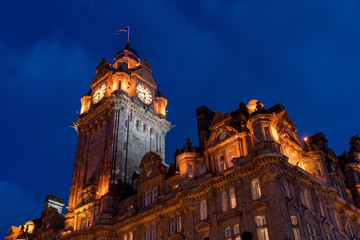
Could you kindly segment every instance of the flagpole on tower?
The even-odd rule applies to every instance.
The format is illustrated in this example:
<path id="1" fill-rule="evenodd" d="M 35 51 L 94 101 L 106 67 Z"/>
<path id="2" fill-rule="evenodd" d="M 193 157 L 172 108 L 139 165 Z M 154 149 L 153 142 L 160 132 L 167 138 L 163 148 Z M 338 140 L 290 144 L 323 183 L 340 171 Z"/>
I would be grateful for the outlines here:
<path id="1" fill-rule="evenodd" d="M 128 41 L 131 41 L 129 40 L 130 30 L 130 25 L 128 25 Z"/>

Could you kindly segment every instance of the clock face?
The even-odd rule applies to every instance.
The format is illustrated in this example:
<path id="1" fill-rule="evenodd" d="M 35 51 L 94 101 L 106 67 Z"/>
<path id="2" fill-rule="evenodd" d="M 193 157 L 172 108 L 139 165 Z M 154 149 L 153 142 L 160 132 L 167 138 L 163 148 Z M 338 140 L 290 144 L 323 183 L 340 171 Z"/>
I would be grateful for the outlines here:
<path id="1" fill-rule="evenodd" d="M 106 89 L 106 84 L 103 84 L 97 88 L 94 93 L 92 99 L 93 104 L 96 104 L 97 103 L 104 97 Z"/>
<path id="2" fill-rule="evenodd" d="M 140 100 L 146 104 L 150 104 L 152 101 L 152 96 L 151 92 L 148 88 L 143 85 L 139 84 L 138 86 L 137 84 L 136 91 L 137 95 L 140 99 Z"/>

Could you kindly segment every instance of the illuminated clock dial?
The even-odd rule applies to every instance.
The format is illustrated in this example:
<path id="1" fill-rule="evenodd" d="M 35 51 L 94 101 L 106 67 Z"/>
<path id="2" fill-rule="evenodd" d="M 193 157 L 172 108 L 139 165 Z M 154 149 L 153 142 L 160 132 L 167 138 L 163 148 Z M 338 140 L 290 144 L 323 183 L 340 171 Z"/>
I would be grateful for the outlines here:
<path id="1" fill-rule="evenodd" d="M 152 96 L 151 92 L 148 88 L 143 85 L 139 84 L 138 86 L 137 84 L 136 91 L 137 95 L 140 99 L 140 100 L 146 104 L 150 104 L 152 101 Z"/>
<path id="2" fill-rule="evenodd" d="M 92 99 L 93 104 L 96 104 L 97 103 L 104 97 L 106 89 L 106 84 L 103 84 L 97 88 L 94 93 Z"/>

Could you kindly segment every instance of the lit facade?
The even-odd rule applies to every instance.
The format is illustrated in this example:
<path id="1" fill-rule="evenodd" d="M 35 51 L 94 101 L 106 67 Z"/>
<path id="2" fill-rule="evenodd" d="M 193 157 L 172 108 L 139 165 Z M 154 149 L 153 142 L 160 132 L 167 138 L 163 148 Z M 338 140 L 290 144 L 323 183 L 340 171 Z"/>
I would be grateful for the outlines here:
<path id="1" fill-rule="evenodd" d="M 165 149 L 165 136 L 172 126 L 166 119 L 166 98 L 159 92 L 155 94 L 156 84 L 151 74 L 152 70 L 148 62 L 141 59 L 129 44 L 115 56 L 114 65 L 102 60 L 98 66 L 89 93 L 81 98 L 81 115 L 74 125 L 79 135 L 68 205 L 63 228 L 44 238 L 40 229 L 33 239 L 98 239 L 147 240 L 164 239 L 239 240 L 256 239 L 260 240 L 277 239 L 360 239 L 360 136 L 352 137 L 350 150 L 338 158 L 328 146 L 324 135 L 319 133 L 306 139 L 303 146 L 296 133 L 296 129 L 284 107 L 279 104 L 267 109 L 256 99 L 247 104 L 241 103 L 238 109 L 230 113 L 213 112 L 204 105 L 196 110 L 199 138 L 199 147 L 194 147 L 189 139 L 184 147 L 175 153 L 175 161 L 168 164 L 164 163 Z M 7 234 L 7 240 L 16 235 Z"/>

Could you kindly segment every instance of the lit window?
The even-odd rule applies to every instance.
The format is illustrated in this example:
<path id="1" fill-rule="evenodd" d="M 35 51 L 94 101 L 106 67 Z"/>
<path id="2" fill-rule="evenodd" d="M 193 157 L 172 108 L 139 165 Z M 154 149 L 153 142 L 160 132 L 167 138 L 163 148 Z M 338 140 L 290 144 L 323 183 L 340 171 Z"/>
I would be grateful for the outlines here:
<path id="1" fill-rule="evenodd" d="M 296 240 L 301 240 L 300 233 L 298 226 L 298 224 L 296 216 L 295 217 L 294 215 L 290 217 L 291 221 L 292 227 L 294 238 Z"/>
<path id="2" fill-rule="evenodd" d="M 156 224 L 152 225 L 151 240 L 156 240 L 156 225 L 154 225 Z"/>
<path id="3" fill-rule="evenodd" d="M 170 234 L 174 234 L 175 232 L 175 218 L 174 217 L 170 217 Z"/>
<path id="4" fill-rule="evenodd" d="M 127 235 L 124 235 L 123 238 L 123 240 L 127 240 Z"/>
<path id="5" fill-rule="evenodd" d="M 326 240 L 331 240 L 330 235 L 328 234 L 326 234 Z"/>
<path id="6" fill-rule="evenodd" d="M 257 228 L 257 230 L 258 240 L 269 240 L 268 231 L 266 226 L 266 222 L 265 215 L 261 215 L 263 216 L 257 216 L 255 217 L 255 221 Z"/>
<path id="7" fill-rule="evenodd" d="M 151 194 L 149 190 L 146 194 L 145 201 L 145 206 L 149 206 L 150 204 L 151 198 Z"/>
<path id="8" fill-rule="evenodd" d="M 233 231 L 234 235 L 240 234 L 240 231 L 239 224 L 235 224 L 233 227 Z"/>
<path id="9" fill-rule="evenodd" d="M 229 190 L 230 206 L 231 210 L 232 209 L 236 207 L 236 200 L 235 191 L 233 187 L 232 186 Z"/>
<path id="10" fill-rule="evenodd" d="M 233 161 L 232 161 L 235 157 L 235 153 L 233 150 L 229 152 L 228 157 L 229 161 L 228 159 L 229 163 L 229 167 L 233 167 Z"/>
<path id="11" fill-rule="evenodd" d="M 147 178 L 151 178 L 152 176 L 152 170 L 149 170 L 147 173 Z"/>
<path id="12" fill-rule="evenodd" d="M 284 185 L 285 195 L 286 197 L 291 198 L 289 185 L 287 181 L 284 179 L 283 181 Z"/>
<path id="13" fill-rule="evenodd" d="M 133 233 L 131 231 L 129 234 L 129 240 L 133 240 Z"/>
<path id="14" fill-rule="evenodd" d="M 228 227 L 226 228 L 225 229 L 225 238 L 230 238 L 231 236 L 231 229 L 232 228 Z"/>
<path id="15" fill-rule="evenodd" d="M 315 166 L 316 164 L 316 168 L 318 176 L 322 176 L 322 173 L 320 163 L 316 163 Z"/>
<path id="16" fill-rule="evenodd" d="M 193 176 L 193 168 L 192 164 L 189 164 L 188 167 L 188 175 L 191 179 Z"/>
<path id="17" fill-rule="evenodd" d="M 264 127 L 265 140 L 268 141 L 272 140 L 271 139 L 270 131 L 269 127 Z"/>
<path id="18" fill-rule="evenodd" d="M 226 191 L 224 191 L 221 193 L 221 197 L 222 211 L 224 212 L 228 210 L 228 203 Z"/>
<path id="19" fill-rule="evenodd" d="M 180 232 L 182 227 L 181 216 L 179 213 L 176 217 L 177 227 L 177 232 Z"/>
<path id="20" fill-rule="evenodd" d="M 310 209 L 312 209 L 312 206 L 310 196 L 308 190 L 302 190 L 301 193 L 301 199 L 304 206 Z"/>
<path id="21" fill-rule="evenodd" d="M 226 165 L 225 161 L 224 156 L 221 156 L 219 161 L 220 167 L 220 172 L 227 170 L 226 169 Z"/>
<path id="22" fill-rule="evenodd" d="M 152 203 L 155 203 L 155 201 L 158 195 L 158 188 L 157 187 L 153 189 L 152 199 Z"/>
<path id="23" fill-rule="evenodd" d="M 203 220 L 207 218 L 207 203 L 205 199 L 201 201 L 200 204 L 200 220 Z"/>
<path id="24" fill-rule="evenodd" d="M 259 180 L 260 179 L 256 178 L 252 180 L 251 183 L 252 194 L 253 200 L 259 199 L 261 196 L 261 192 Z"/>

